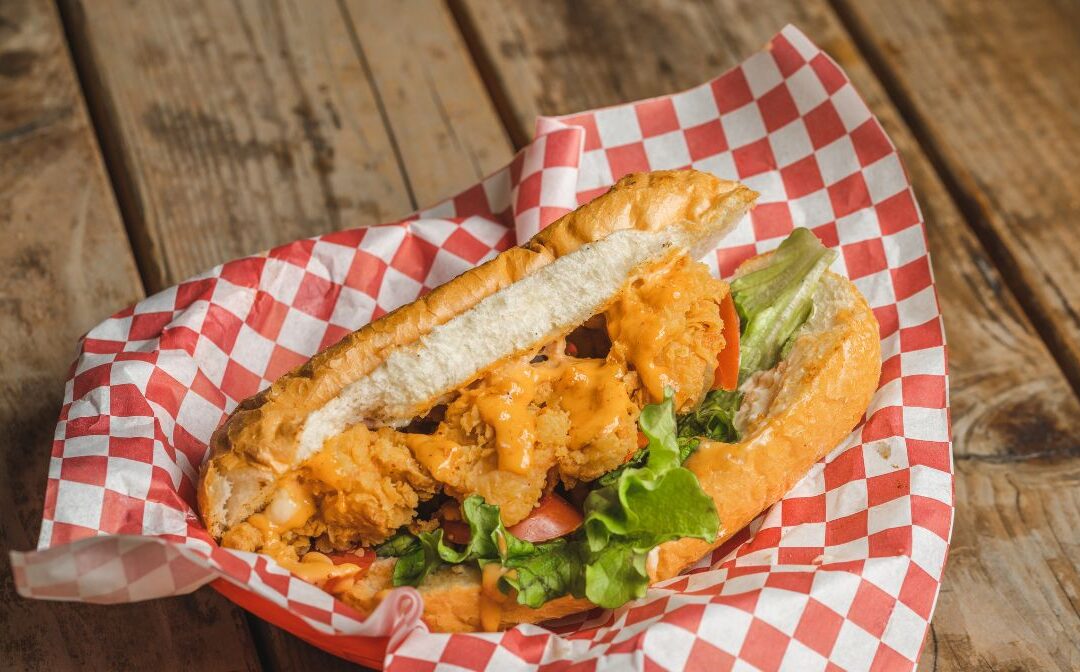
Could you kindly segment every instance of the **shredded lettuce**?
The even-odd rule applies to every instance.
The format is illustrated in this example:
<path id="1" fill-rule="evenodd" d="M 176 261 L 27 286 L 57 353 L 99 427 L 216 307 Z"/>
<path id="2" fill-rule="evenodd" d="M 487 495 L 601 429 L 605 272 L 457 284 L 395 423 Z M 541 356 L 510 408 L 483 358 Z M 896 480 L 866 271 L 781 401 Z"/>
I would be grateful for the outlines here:
<path id="1" fill-rule="evenodd" d="M 688 443 L 693 442 L 693 448 L 696 448 L 698 438 L 707 438 L 711 440 L 731 443 L 739 440 L 739 434 L 735 427 L 734 420 L 743 396 L 741 392 L 718 389 L 708 393 L 698 408 L 680 417 L 678 421 L 678 434 L 681 442 Z"/>
<path id="2" fill-rule="evenodd" d="M 740 341 L 740 384 L 757 371 L 770 369 L 778 363 L 792 336 L 811 314 L 813 307 L 813 296 L 822 275 L 836 257 L 836 251 L 825 248 L 807 228 L 797 228 L 780 245 L 763 267 L 734 279 L 730 284 L 733 299 L 740 318 L 742 335 Z"/>

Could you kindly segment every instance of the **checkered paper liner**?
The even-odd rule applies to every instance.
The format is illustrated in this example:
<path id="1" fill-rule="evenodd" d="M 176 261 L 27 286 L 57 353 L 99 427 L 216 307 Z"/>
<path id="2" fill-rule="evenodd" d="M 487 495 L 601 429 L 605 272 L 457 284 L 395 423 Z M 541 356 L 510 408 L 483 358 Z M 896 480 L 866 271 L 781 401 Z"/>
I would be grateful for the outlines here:
<path id="1" fill-rule="evenodd" d="M 649 669 L 909 670 L 914 666 L 934 608 L 951 530 L 953 507 L 946 353 L 921 216 L 895 148 L 840 68 L 796 29 L 788 26 L 761 51 L 711 82 L 673 95 L 563 117 L 539 119 L 535 139 L 505 168 L 458 195 L 401 222 L 306 239 L 214 268 L 113 316 L 86 334 L 70 376 L 54 440 L 38 551 L 11 553 L 18 591 L 26 597 L 116 603 L 186 593 L 208 583 L 247 608 L 338 655 L 393 670 L 620 669 L 632 666 Z M 340 337 L 530 236 L 629 172 L 688 166 L 738 180 L 762 193 L 758 206 L 705 262 L 725 278 L 746 257 L 772 249 L 796 226 L 805 226 L 840 253 L 833 269 L 853 279 L 881 322 L 882 377 L 864 422 L 777 504 L 689 572 L 650 589 L 646 597 L 613 612 L 599 611 L 547 627 L 525 626 L 493 634 L 433 634 L 418 620 L 423 606 L 416 590 L 399 588 L 368 619 L 261 556 L 217 547 L 194 512 L 195 483 L 212 431 L 238 403 Z"/>

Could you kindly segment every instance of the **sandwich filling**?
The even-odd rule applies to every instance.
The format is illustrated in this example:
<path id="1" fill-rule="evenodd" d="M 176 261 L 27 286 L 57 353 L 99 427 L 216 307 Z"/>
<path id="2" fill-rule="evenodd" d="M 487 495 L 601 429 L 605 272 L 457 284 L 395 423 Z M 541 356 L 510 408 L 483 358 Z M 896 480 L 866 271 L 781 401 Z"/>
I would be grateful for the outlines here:
<path id="1" fill-rule="evenodd" d="M 645 403 L 662 401 L 665 389 L 671 389 L 680 408 L 695 407 L 713 380 L 718 353 L 724 346 L 719 306 L 727 286 L 710 275 L 706 267 L 683 254 L 673 254 L 639 269 L 607 307 L 574 331 L 537 348 L 498 363 L 403 428 L 357 424 L 326 440 L 321 449 L 283 479 L 266 510 L 225 531 L 222 544 L 237 549 L 267 552 L 286 561 L 309 550 L 334 551 L 381 543 L 403 526 L 415 524 L 419 506 L 441 493 L 461 501 L 473 494 L 500 508 L 503 522 L 510 526 L 524 519 L 556 482 L 566 488 L 596 479 L 626 462 L 638 449 L 637 417 Z"/>
<path id="2" fill-rule="evenodd" d="M 720 524 L 712 501 L 701 489 L 693 473 L 681 466 L 702 438 L 734 443 L 769 406 L 761 384 L 774 374 L 813 308 L 814 287 L 833 257 L 807 230 L 797 230 L 767 261 L 735 279 L 730 288 L 682 250 L 636 269 L 604 308 L 567 334 L 498 362 L 401 427 L 356 422 L 327 438 L 300 466 L 281 477 L 266 508 L 224 531 L 223 546 L 266 553 L 294 572 L 335 592 L 346 592 L 373 555 L 360 549 L 376 547 L 380 556 L 397 558 L 392 577 L 394 585 L 419 585 L 441 565 L 476 563 L 491 594 L 534 607 L 568 593 L 611 608 L 643 594 L 648 582 L 646 555 L 658 544 L 681 537 L 715 539 Z M 724 303 L 731 309 L 725 325 Z"/>

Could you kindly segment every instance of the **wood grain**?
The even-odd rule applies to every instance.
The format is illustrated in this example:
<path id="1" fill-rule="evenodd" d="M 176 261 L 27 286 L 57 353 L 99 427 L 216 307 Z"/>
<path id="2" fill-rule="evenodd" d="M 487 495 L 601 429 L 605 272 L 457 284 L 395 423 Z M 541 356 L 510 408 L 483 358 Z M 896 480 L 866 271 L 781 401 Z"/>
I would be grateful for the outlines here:
<path id="1" fill-rule="evenodd" d="M 507 164 L 513 152 L 512 146 L 446 5 L 425 0 L 397 1 L 390 10 L 381 0 L 344 0 L 350 20 L 387 114 L 388 126 L 399 148 L 405 176 L 418 205 L 425 207 L 475 184 L 477 180 Z"/>
<path id="2" fill-rule="evenodd" d="M 275 245 L 333 229 L 380 222 L 409 213 L 413 206 L 369 76 L 357 54 L 338 5 L 327 2 L 203 2 L 195 0 L 161 3 L 110 0 L 84 3 L 73 0 L 62 4 L 107 151 L 121 189 L 121 206 L 131 229 L 140 265 L 149 290 L 155 290 L 221 262 Z"/>
<path id="3" fill-rule="evenodd" d="M 391 5 L 363 0 L 316 3 L 294 1 L 219 3 L 194 0 L 164 4 L 110 0 L 90 2 L 67 0 L 62 4 L 121 195 L 141 270 L 149 286 L 157 289 L 226 259 L 332 229 L 389 221 L 470 185 L 509 160 L 513 149 L 445 5 L 418 0 Z M 253 629 L 266 665 L 272 669 L 345 669 L 348 665 L 254 618 Z"/>
<path id="4" fill-rule="evenodd" d="M 1034 477 L 1021 483 L 1023 495 L 1013 502 L 997 502 L 1004 514 L 970 506 L 966 499 L 985 469 L 1008 473 L 1010 466 L 1047 477 L 1077 468 L 1080 449 L 1077 434 L 1080 404 L 1048 351 L 971 230 L 927 158 L 830 7 L 824 2 L 758 2 L 726 0 L 716 3 L 648 2 L 534 3 L 505 6 L 479 0 L 451 4 L 478 54 L 485 74 L 518 142 L 530 135 L 535 115 L 563 113 L 671 92 L 700 83 L 752 53 L 788 22 L 797 25 L 841 63 L 899 148 L 924 212 L 949 342 L 952 411 L 958 484 L 957 542 L 983 570 L 982 592 L 1016 568 L 1026 577 L 1033 556 L 1020 545 L 999 544 L 992 555 L 974 540 L 991 515 L 1021 517 L 1020 500 L 1042 496 Z M 1042 616 L 1048 600 L 1065 605 L 1076 593 L 1072 583 L 1036 583 L 1002 601 L 983 601 L 962 552 L 948 564 L 942 595 L 932 629 L 938 641 L 971 641 L 969 649 L 927 646 L 921 665 L 925 669 L 993 669 L 1008 646 L 1019 647 L 1022 640 L 1014 634 L 992 646 L 984 628 L 990 622 L 1012 623 L 1018 613 Z M 1026 650 L 1049 652 L 1062 647 L 1056 634 L 1033 629 Z M 1075 553 L 1080 534 L 1064 525 L 1056 529 L 1066 558 Z M 1080 633 L 1080 615 L 1068 611 L 1060 612 L 1060 633 Z M 1037 460 L 1048 456 L 1060 459 L 1049 466 Z M 983 618 L 975 620 L 963 615 L 982 610 Z"/>
<path id="5" fill-rule="evenodd" d="M 1077 460 L 996 464 L 975 460 L 958 460 L 957 467 L 956 495 L 962 505 L 958 507 L 947 573 L 920 669 L 953 672 L 973 670 L 1080 670 L 1077 622 L 1080 605 L 1080 571 L 1076 530 L 1080 528 L 1080 464 Z"/>
<path id="6" fill-rule="evenodd" d="M 838 1 L 846 20 L 858 30 L 863 47 L 937 165 L 953 193 L 1076 388 L 1080 389 L 1080 248 L 1076 225 L 1080 204 L 1080 79 L 1076 70 L 1080 57 L 1080 3 L 1054 0 L 980 2 L 920 0 L 910 3 Z"/>
<path id="7" fill-rule="evenodd" d="M 125 216 L 133 231 L 138 259 L 148 285 L 155 290 L 222 261 L 319 232 L 392 220 L 466 186 L 503 163 L 511 148 L 444 6 L 416 1 L 402 5 L 357 1 L 347 5 L 296 1 L 217 3 L 192 0 L 161 5 L 113 0 L 89 3 L 70 0 L 63 5 L 99 118 L 108 155 L 120 183 Z"/>
<path id="8" fill-rule="evenodd" d="M 15 593 L 7 551 L 32 549 L 36 544 L 52 437 L 74 344 L 79 335 L 104 316 L 142 297 L 139 278 L 72 69 L 55 9 L 47 0 L 8 0 L 0 5 L 0 228 L 4 243 L 0 248 L 0 524 L 0 659 L 5 670 L 152 669 L 165 661 L 186 669 L 217 670 L 259 669 L 242 612 L 208 589 L 180 598 L 111 607 L 25 600 Z"/>

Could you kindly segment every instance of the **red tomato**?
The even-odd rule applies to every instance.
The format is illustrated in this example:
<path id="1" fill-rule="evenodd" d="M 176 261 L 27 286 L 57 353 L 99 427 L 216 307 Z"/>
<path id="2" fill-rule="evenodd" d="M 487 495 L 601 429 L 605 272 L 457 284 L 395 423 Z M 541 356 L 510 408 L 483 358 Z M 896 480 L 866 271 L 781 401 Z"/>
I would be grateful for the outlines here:
<path id="1" fill-rule="evenodd" d="M 527 518 L 508 528 L 509 532 L 518 538 L 535 543 L 562 537 L 577 529 L 584 522 L 581 513 L 564 499 L 553 493 L 549 493 L 542 498 Z"/>
<path id="2" fill-rule="evenodd" d="M 718 364 L 714 377 L 713 389 L 735 390 L 738 386 L 739 364 L 739 319 L 730 291 L 720 303 L 720 315 L 723 322 L 723 334 L 725 341 L 725 347 L 718 353 Z"/>
<path id="3" fill-rule="evenodd" d="M 327 555 L 335 565 L 348 564 L 357 564 L 363 573 L 376 559 L 375 551 L 358 549 L 356 552 L 342 552 L 328 553 Z"/>
<path id="4" fill-rule="evenodd" d="M 462 521 L 448 520 L 443 520 L 441 526 L 444 531 L 445 538 L 454 543 L 463 545 L 468 544 L 471 539 L 471 532 L 468 524 Z"/>

